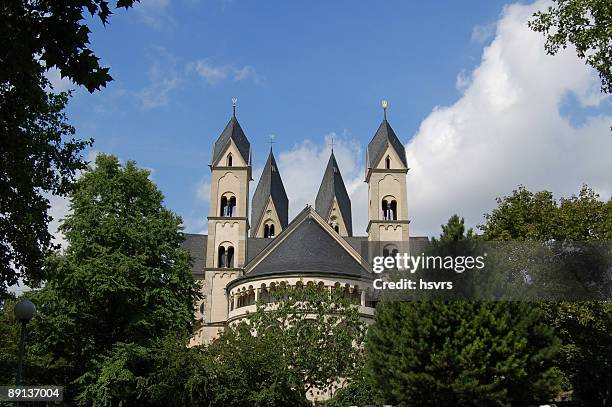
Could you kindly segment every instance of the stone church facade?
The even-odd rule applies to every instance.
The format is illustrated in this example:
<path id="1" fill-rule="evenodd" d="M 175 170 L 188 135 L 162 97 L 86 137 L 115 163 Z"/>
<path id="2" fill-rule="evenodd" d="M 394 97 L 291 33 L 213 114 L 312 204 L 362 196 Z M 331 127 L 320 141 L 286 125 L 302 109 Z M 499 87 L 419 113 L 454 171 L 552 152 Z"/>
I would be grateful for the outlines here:
<path id="1" fill-rule="evenodd" d="M 235 110 L 229 122 L 216 141 L 210 166 L 211 174 L 210 207 L 208 217 L 208 235 L 187 234 L 184 246 L 193 256 L 193 276 L 202 286 L 202 299 L 196 310 L 197 323 L 191 345 L 209 343 L 229 324 L 256 310 L 256 301 L 269 299 L 270 291 L 281 285 L 315 284 L 330 289 L 342 289 L 358 306 L 363 319 L 369 322 L 373 320 L 375 300 L 371 286 L 372 272 L 361 254 L 365 242 L 395 242 L 391 245 L 380 249 L 391 253 L 400 243 L 405 251 L 411 245 L 422 243 L 427 238 L 410 238 L 406 184 L 408 169 L 404 147 L 385 117 L 368 146 L 366 156 L 365 181 L 368 185 L 368 217 L 367 236 L 353 236 L 351 204 L 337 161 L 332 151 L 313 206 L 306 206 L 293 220 L 289 220 L 289 201 L 271 148 L 251 203 L 249 193 L 252 171 L 252 152 L 250 143 L 236 117 Z"/>

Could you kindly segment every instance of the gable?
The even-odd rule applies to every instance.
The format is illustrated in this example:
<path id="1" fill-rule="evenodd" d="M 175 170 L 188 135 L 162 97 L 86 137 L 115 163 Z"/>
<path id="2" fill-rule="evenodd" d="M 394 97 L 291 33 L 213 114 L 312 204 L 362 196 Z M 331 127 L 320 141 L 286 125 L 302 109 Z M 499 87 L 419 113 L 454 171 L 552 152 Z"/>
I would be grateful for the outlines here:
<path id="1" fill-rule="evenodd" d="M 378 162 L 374 162 L 374 168 L 381 169 L 386 169 L 386 158 L 389 157 L 391 161 L 391 169 L 406 169 L 403 162 L 394 148 L 388 143 L 386 148 L 380 156 Z"/>
<path id="2" fill-rule="evenodd" d="M 369 272 L 360 261 L 359 255 L 348 243 L 341 241 L 339 236 L 327 225 L 323 225 L 313 216 L 319 216 L 311 213 L 311 216 L 301 217 L 296 226 L 291 229 L 291 226 L 278 237 L 278 243 L 271 245 L 264 250 L 260 259 L 254 259 L 253 264 L 247 265 L 245 277 L 260 275 L 264 275 L 284 273 L 314 273 L 318 274 L 325 273 L 348 275 L 355 277 L 363 277 Z M 311 208 L 307 208 L 308 212 L 314 212 Z"/>

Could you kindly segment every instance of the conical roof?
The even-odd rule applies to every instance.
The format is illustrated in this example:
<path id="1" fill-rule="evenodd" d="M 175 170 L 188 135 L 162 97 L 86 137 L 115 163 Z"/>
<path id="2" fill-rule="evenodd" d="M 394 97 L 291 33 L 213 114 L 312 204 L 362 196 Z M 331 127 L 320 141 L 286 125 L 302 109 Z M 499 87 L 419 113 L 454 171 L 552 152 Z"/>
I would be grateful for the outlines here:
<path id="1" fill-rule="evenodd" d="M 378 164 L 387 148 L 389 144 L 395 151 L 406 168 L 407 168 L 406 154 L 404 146 L 398 138 L 386 119 L 384 119 L 380 125 L 376 133 L 371 141 L 368 145 L 367 156 L 368 154 L 368 168 L 373 168 Z"/>
<path id="2" fill-rule="evenodd" d="M 213 153 L 212 165 L 215 165 L 221 157 L 231 140 L 233 140 L 244 161 L 250 166 L 250 158 L 251 146 L 235 115 L 234 114 L 215 143 Z"/>
<path id="3" fill-rule="evenodd" d="M 351 203 L 337 163 L 332 150 L 331 155 L 324 174 L 315 202 L 315 209 L 323 219 L 327 219 L 333 204 L 334 198 L 337 200 L 347 231 L 348 236 L 352 236 L 352 226 Z"/>
<path id="4" fill-rule="evenodd" d="M 251 233 L 253 237 L 256 233 L 256 229 L 264 214 L 265 209 L 269 199 L 271 198 L 275 207 L 280 221 L 282 229 L 285 229 L 288 223 L 288 198 L 271 148 L 269 155 L 253 197 L 251 219 L 252 226 Z"/>

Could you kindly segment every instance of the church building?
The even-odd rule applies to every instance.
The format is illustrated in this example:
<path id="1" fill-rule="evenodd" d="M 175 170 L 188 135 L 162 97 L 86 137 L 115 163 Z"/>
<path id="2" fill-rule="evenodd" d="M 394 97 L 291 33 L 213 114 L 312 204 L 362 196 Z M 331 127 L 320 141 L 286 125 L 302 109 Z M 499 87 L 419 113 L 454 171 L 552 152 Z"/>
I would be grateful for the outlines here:
<path id="1" fill-rule="evenodd" d="M 289 221 L 289 202 L 280 172 L 271 148 L 251 202 L 249 192 L 252 179 L 252 151 L 250 143 L 234 113 L 215 143 L 210 167 L 211 173 L 210 207 L 208 217 L 208 235 L 187 234 L 184 246 L 193 257 L 193 275 L 202 286 L 202 298 L 196 310 L 197 323 L 192 345 L 209 343 L 229 324 L 256 310 L 256 301 L 269 299 L 271 290 L 282 285 L 296 286 L 312 284 L 329 289 L 340 289 L 358 305 L 363 319 L 369 322 L 373 320 L 375 300 L 371 283 L 373 276 L 369 265 L 362 255 L 362 249 L 372 242 L 383 242 L 385 254 L 398 250 L 397 244 L 405 243 L 404 250 L 410 245 L 420 244 L 428 238 L 409 238 L 409 225 L 406 184 L 408 169 L 405 150 L 386 118 L 386 101 L 384 101 L 385 116 L 366 149 L 365 181 L 368 185 L 368 223 L 365 236 L 353 236 L 351 202 L 332 149 L 313 207 L 308 205 L 293 219 Z"/>

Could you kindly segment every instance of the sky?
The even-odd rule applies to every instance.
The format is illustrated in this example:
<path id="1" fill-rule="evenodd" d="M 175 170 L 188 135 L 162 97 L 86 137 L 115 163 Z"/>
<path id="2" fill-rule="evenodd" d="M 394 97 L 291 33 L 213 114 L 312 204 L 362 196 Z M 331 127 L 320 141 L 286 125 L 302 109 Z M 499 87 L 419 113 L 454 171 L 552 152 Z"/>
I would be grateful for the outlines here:
<path id="1" fill-rule="evenodd" d="M 230 118 L 232 97 L 238 97 L 237 116 L 253 148 L 253 192 L 268 154 L 270 135 L 274 135 L 273 147 L 290 202 L 290 219 L 314 201 L 330 152 L 331 141 L 352 202 L 354 234 L 364 236 L 367 223 L 367 186 L 364 182 L 366 147 L 382 120 L 381 99 L 389 100 L 388 121 L 406 147 L 408 163 L 408 202 L 411 236 L 438 236 L 441 226 L 454 212 L 466 218 L 467 225 L 476 227 L 496 204 L 494 198 L 510 194 L 521 184 L 532 190 L 551 190 L 557 198 L 577 193 L 584 182 L 606 199 L 612 195 L 612 99 L 601 94 L 596 73 L 577 58 L 571 46 L 554 57 L 545 54 L 542 34 L 531 32 L 525 23 L 536 10 L 546 8 L 547 1 L 512 3 L 497 1 L 378 2 L 328 1 L 307 2 L 222 0 L 143 0 L 131 10 L 117 10 L 106 27 L 92 19 L 91 47 L 115 79 L 104 90 L 92 94 L 77 88 L 66 110 L 80 137 L 96 139 L 93 148 L 85 153 L 90 161 L 98 152 L 111 153 L 151 170 L 151 177 L 165 195 L 165 204 L 182 217 L 186 232 L 207 233 L 211 148 Z M 69 209 L 68 201 L 52 197 L 52 233 Z M 53 71 L 48 74 L 57 91 L 75 87 Z"/>

